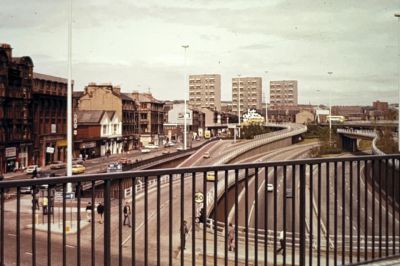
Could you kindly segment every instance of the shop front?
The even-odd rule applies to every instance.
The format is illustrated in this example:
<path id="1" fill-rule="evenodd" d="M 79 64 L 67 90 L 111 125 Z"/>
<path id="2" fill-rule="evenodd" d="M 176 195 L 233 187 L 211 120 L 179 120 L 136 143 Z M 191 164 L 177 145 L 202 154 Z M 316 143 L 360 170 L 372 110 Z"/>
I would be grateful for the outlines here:
<path id="1" fill-rule="evenodd" d="M 85 159 L 97 157 L 100 153 L 100 149 L 98 147 L 96 143 L 96 141 L 92 141 L 88 142 L 84 142 L 79 145 L 80 150 L 79 157 Z"/>
<path id="2" fill-rule="evenodd" d="M 5 150 L 5 168 L 4 168 L 6 173 L 8 172 L 12 172 L 16 169 L 17 159 L 17 147 L 6 147 Z"/>

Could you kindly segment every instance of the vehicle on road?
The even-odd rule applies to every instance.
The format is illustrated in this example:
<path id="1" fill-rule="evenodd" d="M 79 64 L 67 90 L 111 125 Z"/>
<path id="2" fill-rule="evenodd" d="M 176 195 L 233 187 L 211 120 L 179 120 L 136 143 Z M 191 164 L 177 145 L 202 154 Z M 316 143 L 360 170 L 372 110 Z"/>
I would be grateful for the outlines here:
<path id="1" fill-rule="evenodd" d="M 112 163 L 108 165 L 107 168 L 107 173 L 118 172 L 122 172 L 123 170 L 122 164 L 120 163 Z"/>
<path id="2" fill-rule="evenodd" d="M 162 154 L 169 154 L 171 152 L 169 150 L 166 150 L 162 151 Z"/>
<path id="3" fill-rule="evenodd" d="M 159 146 L 151 144 L 147 144 L 149 145 L 145 145 L 144 148 L 149 149 L 158 149 L 159 147 Z"/>
<path id="4" fill-rule="evenodd" d="M 178 147 L 177 150 L 179 151 L 183 151 L 185 149 L 182 147 Z"/>
<path id="5" fill-rule="evenodd" d="M 286 198 L 293 198 L 293 192 L 292 188 L 287 188 L 286 191 Z"/>
<path id="6" fill-rule="evenodd" d="M 273 184 L 267 184 L 267 191 L 269 192 L 273 192 L 274 191 L 274 187 Z"/>
<path id="7" fill-rule="evenodd" d="M 208 172 L 206 178 L 207 182 L 215 182 L 215 173 L 213 172 Z"/>
<path id="8" fill-rule="evenodd" d="M 84 173 L 86 169 L 83 165 L 77 164 L 76 164 L 72 166 L 72 174 L 80 174 Z"/>
<path id="9" fill-rule="evenodd" d="M 61 161 L 53 161 L 50 165 L 50 169 L 61 169 L 66 168 L 66 163 L 65 163 Z"/>
<path id="10" fill-rule="evenodd" d="M 203 155 L 203 158 L 210 158 L 210 153 L 209 152 L 205 152 Z"/>
<path id="11" fill-rule="evenodd" d="M 32 174 L 36 168 L 37 173 L 38 172 L 42 169 L 37 165 L 30 165 L 26 168 L 25 172 L 28 174 Z"/>
<path id="12" fill-rule="evenodd" d="M 30 194 L 31 192 L 31 187 L 29 186 L 24 186 L 20 187 L 20 193 L 25 194 Z"/>
<path id="13" fill-rule="evenodd" d="M 211 137 L 211 133 L 210 130 L 205 130 L 204 133 L 204 137 L 205 139 L 209 139 Z"/>
<path id="14" fill-rule="evenodd" d="M 149 149 L 141 149 L 141 152 L 144 153 L 149 153 L 152 151 Z"/>
<path id="15" fill-rule="evenodd" d="M 84 162 L 83 159 L 79 158 L 74 158 L 72 161 L 73 166 L 74 164 L 78 164 L 83 165 Z"/>

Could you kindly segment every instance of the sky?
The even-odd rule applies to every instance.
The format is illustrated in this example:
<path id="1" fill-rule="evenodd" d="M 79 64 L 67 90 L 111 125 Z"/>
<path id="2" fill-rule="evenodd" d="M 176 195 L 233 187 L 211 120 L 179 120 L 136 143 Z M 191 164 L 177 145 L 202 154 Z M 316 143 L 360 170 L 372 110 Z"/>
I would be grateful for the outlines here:
<path id="1" fill-rule="evenodd" d="M 91 0 L 81 1 L 73 0 L 72 52 L 72 73 L 75 84 L 74 90 L 81 90 L 90 82 L 120 84 L 122 92 L 141 91 L 151 91 L 155 97 L 161 100 L 183 99 L 188 93 L 185 84 L 185 74 L 221 74 L 222 81 L 221 100 L 231 100 L 231 80 L 238 75 L 262 77 L 266 101 L 269 101 L 269 80 L 298 80 L 299 103 L 328 104 L 330 98 L 333 105 L 371 105 L 374 100 L 398 102 L 400 51 L 398 41 L 400 22 L 393 15 L 400 12 L 400 0 L 325 0 L 228 0 L 148 0 L 144 1 L 122 0 Z M 30 56 L 35 64 L 34 71 L 55 76 L 67 77 L 68 0 L 3 0 L 0 12 L 0 43 L 9 43 L 13 48 L 13 56 Z M 186 55 L 182 45 L 189 45 Z"/>

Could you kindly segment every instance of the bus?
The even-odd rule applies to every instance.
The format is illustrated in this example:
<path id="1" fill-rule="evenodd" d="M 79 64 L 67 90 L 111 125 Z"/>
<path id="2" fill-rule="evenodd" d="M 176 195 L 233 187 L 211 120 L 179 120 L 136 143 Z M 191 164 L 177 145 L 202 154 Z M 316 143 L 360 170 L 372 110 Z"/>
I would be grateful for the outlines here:
<path id="1" fill-rule="evenodd" d="M 327 122 L 331 121 L 332 122 L 342 123 L 346 121 L 344 120 L 346 120 L 344 116 L 327 116 Z"/>

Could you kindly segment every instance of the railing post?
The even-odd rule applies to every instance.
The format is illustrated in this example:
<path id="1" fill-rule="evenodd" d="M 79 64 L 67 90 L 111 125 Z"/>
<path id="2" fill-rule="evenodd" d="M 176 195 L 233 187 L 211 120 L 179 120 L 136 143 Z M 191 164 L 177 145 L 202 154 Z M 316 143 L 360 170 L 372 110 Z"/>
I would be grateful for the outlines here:
<path id="1" fill-rule="evenodd" d="M 305 240 L 306 235 L 305 237 L 306 226 L 305 219 L 306 219 L 305 215 L 306 205 L 305 207 L 306 201 L 306 165 L 301 163 L 300 168 L 300 208 L 299 212 L 300 212 L 299 216 L 300 226 L 300 265 L 303 266 L 305 265 L 306 243 Z"/>
<path id="2" fill-rule="evenodd" d="M 104 265 L 111 265 L 111 252 L 110 248 L 111 242 L 111 206 L 110 187 L 110 183 L 111 183 L 109 179 L 105 179 L 104 192 L 104 205 L 105 209 L 104 226 Z M 96 211 L 95 210 L 95 203 L 92 204 L 93 207 L 92 212 Z M 95 220 L 93 220 L 92 223 L 95 223 Z"/>

